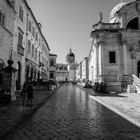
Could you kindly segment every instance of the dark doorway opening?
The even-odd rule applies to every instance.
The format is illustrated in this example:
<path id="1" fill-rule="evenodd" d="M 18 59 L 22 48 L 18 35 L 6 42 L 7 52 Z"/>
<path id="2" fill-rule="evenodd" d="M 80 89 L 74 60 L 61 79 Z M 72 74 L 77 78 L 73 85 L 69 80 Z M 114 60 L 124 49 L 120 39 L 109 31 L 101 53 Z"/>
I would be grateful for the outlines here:
<path id="1" fill-rule="evenodd" d="M 19 90 L 21 89 L 21 64 L 22 63 L 18 62 L 18 68 L 17 75 L 17 79 L 16 83 L 17 81 L 17 86 L 16 86 L 18 91 Z"/>
<path id="2" fill-rule="evenodd" d="M 137 64 L 137 75 L 140 79 L 140 59 Z"/>
<path id="3" fill-rule="evenodd" d="M 132 29 L 138 29 L 139 27 L 138 21 L 138 17 L 135 18 L 128 22 L 127 27 L 127 28 Z"/>

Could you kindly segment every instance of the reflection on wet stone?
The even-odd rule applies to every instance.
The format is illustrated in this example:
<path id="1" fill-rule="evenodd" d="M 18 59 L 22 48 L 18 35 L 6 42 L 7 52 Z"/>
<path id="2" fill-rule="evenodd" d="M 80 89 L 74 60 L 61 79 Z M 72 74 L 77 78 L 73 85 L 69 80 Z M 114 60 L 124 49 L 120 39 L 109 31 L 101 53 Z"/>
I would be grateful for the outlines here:
<path id="1" fill-rule="evenodd" d="M 139 131 L 140 133 L 140 129 L 130 123 L 111 111 L 106 108 L 100 104 L 91 99 L 87 93 L 77 87 L 70 84 L 65 84 L 36 112 L 30 119 L 17 129 L 16 133 L 11 134 L 8 138 L 12 138 L 14 140 L 15 137 L 21 138 L 21 136 L 27 139 L 49 139 L 56 140 L 54 139 L 60 140 L 64 139 L 73 140 L 97 140 L 116 140 L 120 139 L 127 140 L 130 138 L 135 137 L 140 138 Z"/>

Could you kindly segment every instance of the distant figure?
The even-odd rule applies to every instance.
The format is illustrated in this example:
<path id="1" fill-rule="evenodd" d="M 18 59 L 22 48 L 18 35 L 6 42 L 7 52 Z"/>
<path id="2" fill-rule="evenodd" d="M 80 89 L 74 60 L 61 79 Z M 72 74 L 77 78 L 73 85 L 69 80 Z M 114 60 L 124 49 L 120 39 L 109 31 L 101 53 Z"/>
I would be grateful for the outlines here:
<path id="1" fill-rule="evenodd" d="M 24 83 L 23 88 L 21 92 L 22 102 L 23 107 L 25 104 L 24 105 L 27 93 L 27 88 L 26 83 Z"/>
<path id="2" fill-rule="evenodd" d="M 27 87 L 27 105 L 32 105 L 33 93 L 33 87 L 31 83 L 29 83 Z"/>

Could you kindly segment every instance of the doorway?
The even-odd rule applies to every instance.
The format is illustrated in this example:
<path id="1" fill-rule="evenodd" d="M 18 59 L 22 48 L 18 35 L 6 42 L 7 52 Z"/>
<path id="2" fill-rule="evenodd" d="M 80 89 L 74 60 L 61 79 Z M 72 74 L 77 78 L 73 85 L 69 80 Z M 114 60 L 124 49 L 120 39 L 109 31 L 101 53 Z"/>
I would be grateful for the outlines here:
<path id="1" fill-rule="evenodd" d="M 19 61 L 17 64 L 17 78 L 16 85 L 16 89 L 19 90 L 21 89 L 21 63 Z"/>
<path id="2" fill-rule="evenodd" d="M 140 78 L 140 59 L 137 63 L 137 77 Z"/>

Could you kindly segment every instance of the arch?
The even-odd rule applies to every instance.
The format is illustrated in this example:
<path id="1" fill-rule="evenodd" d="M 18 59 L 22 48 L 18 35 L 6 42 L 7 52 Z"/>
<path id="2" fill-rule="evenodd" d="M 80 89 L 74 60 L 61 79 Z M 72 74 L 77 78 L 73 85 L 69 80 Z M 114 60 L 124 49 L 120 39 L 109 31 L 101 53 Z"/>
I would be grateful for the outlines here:
<path id="1" fill-rule="evenodd" d="M 32 57 L 34 57 L 34 45 L 32 43 Z"/>
<path id="2" fill-rule="evenodd" d="M 137 75 L 140 79 L 140 59 L 137 63 Z"/>
<path id="3" fill-rule="evenodd" d="M 30 65 L 27 65 L 26 68 L 26 82 L 29 82 L 29 77 L 30 69 Z"/>
<path id="4" fill-rule="evenodd" d="M 38 71 L 38 81 L 40 81 L 40 71 Z"/>
<path id="5" fill-rule="evenodd" d="M 134 17 L 136 18 L 131 18 L 133 19 L 129 20 L 126 26 L 126 28 L 131 29 L 139 29 L 138 17 Z"/>
<path id="6" fill-rule="evenodd" d="M 31 68 L 31 74 L 30 79 L 31 81 L 29 82 L 33 81 L 34 71 L 33 65 Z"/>
<path id="7" fill-rule="evenodd" d="M 18 60 L 17 67 L 17 76 L 16 85 L 16 89 L 19 90 L 21 89 L 21 64 Z"/>
<path id="8" fill-rule="evenodd" d="M 31 42 L 32 41 L 28 40 L 28 54 L 32 53 L 31 52 Z"/>
<path id="9" fill-rule="evenodd" d="M 5 66 L 5 65 L 4 61 L 0 58 L 0 70 L 2 70 Z"/>

